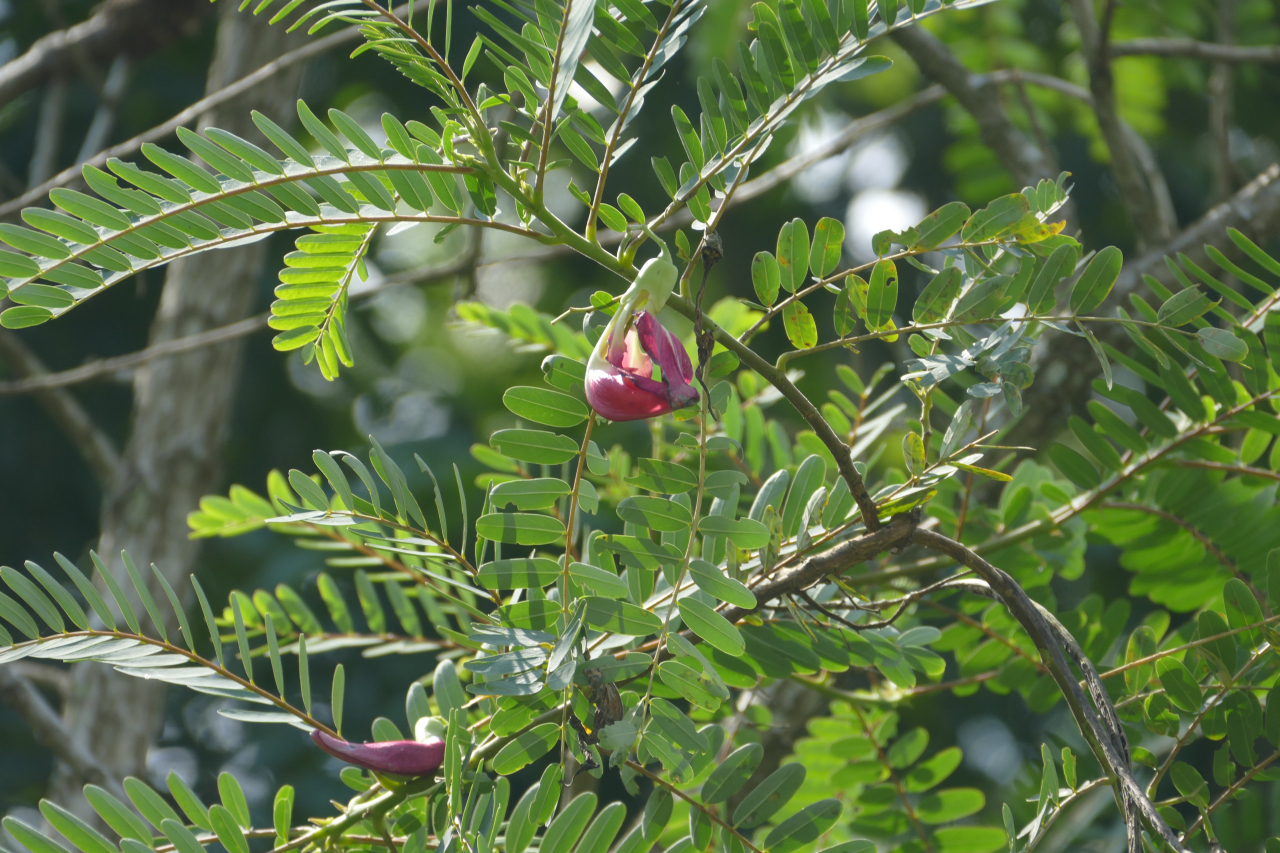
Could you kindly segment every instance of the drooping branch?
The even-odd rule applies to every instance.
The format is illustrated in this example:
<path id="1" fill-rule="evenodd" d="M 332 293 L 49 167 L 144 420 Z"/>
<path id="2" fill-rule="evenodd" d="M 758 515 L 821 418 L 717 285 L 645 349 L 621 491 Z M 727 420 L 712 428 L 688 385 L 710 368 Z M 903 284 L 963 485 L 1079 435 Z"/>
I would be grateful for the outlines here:
<path id="1" fill-rule="evenodd" d="M 1130 806 L 1137 810 L 1146 824 L 1158 833 L 1175 851 L 1187 851 L 1176 835 L 1165 822 L 1129 770 L 1127 750 L 1122 754 L 1116 741 L 1123 742 L 1123 735 L 1113 708 L 1095 670 L 1065 629 L 1046 618 L 1046 611 L 1034 603 L 1011 577 L 962 544 L 934 531 L 917 529 L 909 537 L 913 543 L 944 553 L 979 576 L 1028 633 L 1040 651 L 1042 659 L 1064 696 L 1080 729 L 1106 772 L 1118 782 L 1127 811 Z M 1084 674 L 1094 703 L 1099 704 L 1096 711 L 1071 673 L 1064 645 Z M 1134 826 L 1130 824 L 1130 850 L 1141 850 L 1141 842 L 1134 837 Z"/>
<path id="2" fill-rule="evenodd" d="M 194 35 L 208 11 L 209 3 L 204 0 L 106 0 L 90 18 L 67 29 L 51 33 L 38 40 L 22 55 L 0 67 L 0 105 L 6 104 L 22 93 L 38 87 L 74 64 L 77 54 L 95 62 L 107 62 L 122 52 L 137 57 L 152 53 L 180 39 Z"/>
<path id="3" fill-rule="evenodd" d="M 801 592 L 830 574 L 837 574 L 866 561 L 905 541 L 912 534 L 920 520 L 917 514 L 909 512 L 897 515 L 887 524 L 875 531 L 845 541 L 824 552 L 811 556 L 789 571 L 776 578 L 753 587 L 752 591 L 757 600 L 757 608 L 780 597 Z M 735 621 L 746 615 L 751 609 L 734 606 L 721 611 L 727 620 Z"/>

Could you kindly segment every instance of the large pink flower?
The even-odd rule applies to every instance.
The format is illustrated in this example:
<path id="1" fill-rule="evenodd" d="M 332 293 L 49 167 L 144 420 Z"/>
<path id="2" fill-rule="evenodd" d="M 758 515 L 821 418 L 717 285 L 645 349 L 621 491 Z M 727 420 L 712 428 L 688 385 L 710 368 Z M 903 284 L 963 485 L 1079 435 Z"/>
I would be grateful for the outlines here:
<path id="1" fill-rule="evenodd" d="M 624 301 L 605 329 L 595 347 L 587 365 L 585 388 L 588 401 L 601 416 L 614 421 L 638 420 L 665 414 L 699 401 L 699 392 L 692 386 L 693 366 L 679 338 L 664 328 L 649 311 L 640 311 L 632 325 L 628 302 Z M 660 381 L 653 378 L 655 363 L 661 370 Z"/>
<path id="2" fill-rule="evenodd" d="M 337 738 L 317 729 L 311 732 L 312 739 L 323 751 L 345 762 L 374 771 L 412 777 L 433 774 L 443 763 L 445 744 L 440 738 L 431 738 L 424 742 L 406 740 L 356 744 Z"/>

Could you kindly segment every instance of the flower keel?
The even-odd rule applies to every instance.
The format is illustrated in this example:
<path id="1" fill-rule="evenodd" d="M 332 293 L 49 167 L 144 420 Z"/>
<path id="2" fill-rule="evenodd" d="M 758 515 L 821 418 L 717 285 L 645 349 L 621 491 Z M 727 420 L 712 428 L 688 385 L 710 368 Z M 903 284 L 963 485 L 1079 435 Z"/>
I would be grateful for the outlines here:
<path id="1" fill-rule="evenodd" d="M 310 737 L 325 752 L 343 761 L 372 771 L 413 777 L 433 774 L 443 763 L 445 744 L 440 738 L 431 738 L 424 742 L 406 740 L 369 743 L 351 743 L 318 730 L 313 730 Z"/>

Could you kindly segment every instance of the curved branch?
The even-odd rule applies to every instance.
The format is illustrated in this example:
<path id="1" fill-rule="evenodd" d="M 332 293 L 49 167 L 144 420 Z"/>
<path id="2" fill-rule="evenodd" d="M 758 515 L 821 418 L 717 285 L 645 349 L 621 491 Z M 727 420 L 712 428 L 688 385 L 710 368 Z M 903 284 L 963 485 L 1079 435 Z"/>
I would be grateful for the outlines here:
<path id="1" fill-rule="evenodd" d="M 190 663 L 206 668 L 212 673 L 233 682 L 236 686 L 265 700 L 283 712 L 293 715 L 305 724 L 338 738 L 337 732 L 281 698 L 243 677 L 237 675 L 218 663 L 202 657 L 186 648 L 175 645 L 167 641 L 149 637 L 145 635 L 119 631 L 92 629 L 90 630 L 62 632 L 6 647 L 11 649 L 38 646 L 51 640 L 81 637 L 108 637 L 116 639 L 129 640 L 142 644 L 158 647 L 169 653 L 186 658 Z M 93 656 L 84 656 L 76 659 L 93 662 Z"/>
<path id="2" fill-rule="evenodd" d="M 1039 649 L 1043 660 L 1067 701 L 1078 726 L 1106 771 L 1118 782 L 1127 810 L 1131 806 L 1141 813 L 1142 818 L 1175 850 L 1185 853 L 1186 849 L 1165 822 L 1129 770 L 1127 748 L 1123 746 L 1123 732 L 1095 670 L 1068 632 L 1034 603 L 1011 577 L 962 544 L 934 531 L 915 529 L 910 538 L 913 543 L 944 553 L 982 578 L 1029 634 Z M 1099 706 L 1098 711 L 1087 701 L 1079 684 L 1071 675 L 1064 646 L 1080 667 L 1091 687 L 1090 692 Z M 1130 824 L 1131 846 L 1134 827 Z"/>

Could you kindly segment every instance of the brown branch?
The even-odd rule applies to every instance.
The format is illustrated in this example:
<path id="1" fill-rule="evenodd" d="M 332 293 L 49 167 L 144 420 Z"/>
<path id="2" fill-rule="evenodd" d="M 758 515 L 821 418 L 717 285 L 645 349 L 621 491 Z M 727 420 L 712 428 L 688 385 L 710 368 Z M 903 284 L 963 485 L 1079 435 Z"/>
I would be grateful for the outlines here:
<path id="1" fill-rule="evenodd" d="M 1139 38 L 1110 45 L 1110 52 L 1113 57 L 1140 55 L 1152 55 L 1168 57 L 1201 59 L 1206 61 L 1232 63 L 1271 63 L 1280 62 L 1280 46 L 1274 45 L 1244 46 L 1198 41 L 1191 39 L 1157 38 Z"/>
<path id="2" fill-rule="evenodd" d="M 122 52 L 137 58 L 155 52 L 178 40 L 194 35 L 202 23 L 210 4 L 204 0 L 106 0 L 90 18 L 67 29 L 51 33 L 38 40 L 21 56 L 0 67 L 0 105 L 6 104 L 22 93 L 41 86 L 76 61 L 77 54 L 93 62 L 107 62 Z"/>
<path id="3" fill-rule="evenodd" d="M 862 514 L 863 521 L 869 531 L 877 531 L 882 527 L 877 511 L 861 475 L 854 466 L 849 447 L 835 432 L 811 401 L 794 385 L 783 370 L 770 363 L 741 341 L 704 317 L 703 321 L 714 331 L 716 341 L 738 356 L 741 362 L 758 373 L 788 400 L 833 455 L 841 475 L 845 480 Z M 667 304 L 692 321 L 699 315 L 689 299 L 674 293 Z"/>
<path id="4" fill-rule="evenodd" d="M 67 391 L 57 388 L 45 388 L 34 392 L 36 401 L 64 432 L 93 472 L 104 492 L 111 488 L 120 463 L 119 451 L 75 398 Z M 28 379 L 18 381 L 32 381 L 50 374 L 41 359 L 27 347 L 15 332 L 0 330 L 0 358 L 7 363 L 14 374 Z"/>
<path id="5" fill-rule="evenodd" d="M 898 515 L 877 530 L 842 542 L 825 552 L 809 557 L 792 570 L 752 589 L 757 601 L 757 609 L 770 601 L 785 595 L 802 591 L 828 575 L 838 573 L 872 558 L 907 539 L 917 527 L 919 516 L 911 512 Z M 751 612 L 749 608 L 729 607 L 721 612 L 727 620 L 736 621 Z"/>
<path id="6" fill-rule="evenodd" d="M 1238 184 L 1238 175 L 1231 157 L 1230 131 L 1234 116 L 1235 68 L 1233 63 L 1219 62 L 1214 64 L 1209 80 L 1208 91 L 1210 129 L 1214 138 L 1212 202 L 1217 203 L 1227 199 Z M 1224 45 L 1231 45 L 1236 39 L 1236 0 L 1218 0 L 1218 42 Z"/>
<path id="7" fill-rule="evenodd" d="M 1069 4 L 1081 35 L 1082 49 L 1089 75 L 1090 89 L 1094 98 L 1094 111 L 1102 137 L 1110 152 L 1111 169 L 1140 247 L 1147 248 L 1163 243 L 1173 236 L 1172 224 L 1163 221 L 1151 189 L 1143 180 L 1118 114 L 1112 75 L 1108 38 L 1111 4 L 1101 27 L 1096 17 L 1092 0 L 1070 0 Z"/>
<path id="8" fill-rule="evenodd" d="M 1161 817 L 1134 778 L 1129 768 L 1127 754 L 1123 755 L 1114 739 L 1115 731 L 1099 718 L 1099 710 L 1113 719 L 1115 713 L 1092 665 L 1062 626 L 1053 624 L 1045 611 L 1034 603 L 1011 577 L 962 544 L 936 532 L 916 528 L 909 537 L 913 543 L 945 554 L 983 579 L 993 595 L 997 596 L 1030 635 L 1068 704 L 1079 728 L 1107 773 L 1115 779 L 1123 795 L 1127 823 L 1130 807 L 1136 808 L 1148 825 L 1156 831 L 1178 852 L 1186 849 Z M 1099 707 L 1097 712 L 1087 700 L 1079 684 L 1071 674 L 1064 647 L 1072 654 L 1088 681 L 1097 681 L 1098 688 L 1089 690 Z M 973 591 L 982 594 L 979 584 L 973 584 Z M 1131 843 L 1133 828 L 1130 823 Z"/>
<path id="9" fill-rule="evenodd" d="M 1178 459 L 1177 464 L 1181 467 L 1186 467 L 1225 471 L 1243 476 L 1250 476 L 1280 481 L 1280 472 L 1240 465 L 1236 465 L 1191 459 Z"/>

